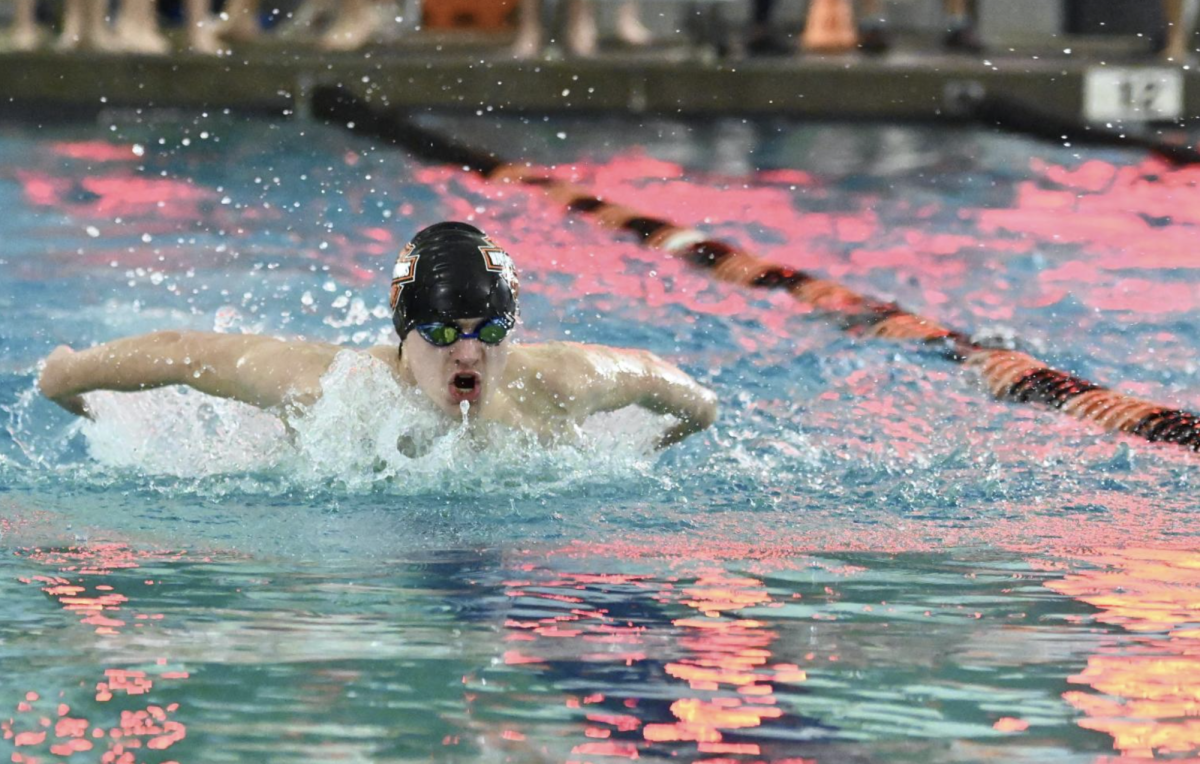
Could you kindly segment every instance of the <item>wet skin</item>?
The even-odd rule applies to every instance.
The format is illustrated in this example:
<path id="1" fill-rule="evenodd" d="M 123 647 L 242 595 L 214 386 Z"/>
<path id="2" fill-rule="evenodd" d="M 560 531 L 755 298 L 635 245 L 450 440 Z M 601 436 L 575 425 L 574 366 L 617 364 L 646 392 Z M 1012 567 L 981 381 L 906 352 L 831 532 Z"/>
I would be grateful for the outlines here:
<path id="1" fill-rule="evenodd" d="M 74 414 L 89 415 L 82 395 L 94 390 L 137 391 L 181 383 L 206 394 L 238 400 L 276 413 L 286 422 L 316 402 L 323 395 L 322 378 L 340 352 L 365 353 L 387 366 L 399 386 L 417 388 L 444 414 L 458 420 L 462 401 L 469 403 L 471 419 L 493 421 L 537 434 L 543 440 L 572 435 L 587 416 L 632 405 L 675 417 L 679 421 L 664 432 L 656 445 L 665 447 L 711 425 L 717 413 L 716 396 L 675 366 L 646 351 L 566 342 L 515 345 L 512 332 L 494 347 L 473 339 L 462 339 L 446 347 L 437 347 L 410 331 L 399 354 L 394 345 L 359 349 L 302 340 L 284 340 L 262 336 L 167 331 L 117 340 L 78 352 L 61 346 L 47 358 L 38 384 L 44 395 Z M 461 329 L 474 332 L 482 318 L 460 320 Z"/>

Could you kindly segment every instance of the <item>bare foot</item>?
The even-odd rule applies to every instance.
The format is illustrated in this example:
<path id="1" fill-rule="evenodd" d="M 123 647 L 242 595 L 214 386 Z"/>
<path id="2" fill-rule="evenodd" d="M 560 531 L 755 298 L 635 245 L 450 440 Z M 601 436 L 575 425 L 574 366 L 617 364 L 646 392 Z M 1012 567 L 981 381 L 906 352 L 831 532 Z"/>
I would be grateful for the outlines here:
<path id="1" fill-rule="evenodd" d="M 331 21 L 337 10 L 337 0 L 304 0 L 292 14 L 290 20 L 280 26 L 273 32 L 273 36 L 287 40 L 295 40 L 314 37 L 320 28 Z"/>
<path id="2" fill-rule="evenodd" d="M 638 4 L 633 0 L 628 0 L 618 7 L 616 21 L 616 31 L 618 39 L 629 45 L 636 46 L 644 46 L 650 43 L 652 39 L 651 33 L 647 27 L 643 25 L 638 16 Z"/>
<path id="3" fill-rule="evenodd" d="M 55 44 L 56 49 L 62 51 L 85 51 L 118 52 L 124 49 L 121 44 L 109 29 L 101 29 L 93 28 L 80 35 L 61 34 Z"/>
<path id="4" fill-rule="evenodd" d="M 385 36 L 389 26 L 393 21 L 388 12 L 390 6 L 370 3 L 348 5 L 326 33 L 321 38 L 319 45 L 322 49 L 329 51 L 356 51 L 371 42 L 376 41 Z"/>
<path id="5" fill-rule="evenodd" d="M 523 28 L 519 33 L 515 42 L 510 50 L 514 58 L 523 59 L 532 59 L 537 57 L 541 51 L 542 46 L 540 30 L 535 29 L 531 32 L 526 32 Z"/>
<path id="6" fill-rule="evenodd" d="M 38 48 L 43 42 L 46 33 L 31 21 L 22 21 L 18 20 L 12 24 L 7 35 L 0 39 L 0 49 L 15 51 L 29 51 Z"/>
<path id="7" fill-rule="evenodd" d="M 106 21 L 102 0 L 68 0 L 64 12 L 63 31 L 54 46 L 59 50 L 68 51 L 77 50 L 118 51 L 121 47 Z"/>
<path id="8" fill-rule="evenodd" d="M 171 46 L 167 38 L 157 29 L 157 25 L 150 26 L 132 22 L 122 23 L 125 17 L 120 17 L 115 28 L 115 36 L 114 40 L 116 48 L 124 52 L 157 55 L 162 55 L 170 52 Z"/>
<path id="9" fill-rule="evenodd" d="M 207 55 L 219 55 L 222 51 L 222 47 L 213 19 L 204 22 L 200 22 L 190 27 L 188 31 L 188 48 L 190 52 Z"/>
<path id="10" fill-rule="evenodd" d="M 227 5 L 219 20 L 214 23 L 217 36 L 223 39 L 244 42 L 257 40 L 261 35 L 261 29 L 258 19 L 259 8 L 257 0 L 232 0 Z"/>
<path id="11" fill-rule="evenodd" d="M 36 20 L 36 7 L 35 0 L 14 0 L 12 22 L 7 35 L 0 39 L 0 49 L 22 51 L 32 50 L 38 47 L 43 39 L 43 32 L 38 26 Z"/>

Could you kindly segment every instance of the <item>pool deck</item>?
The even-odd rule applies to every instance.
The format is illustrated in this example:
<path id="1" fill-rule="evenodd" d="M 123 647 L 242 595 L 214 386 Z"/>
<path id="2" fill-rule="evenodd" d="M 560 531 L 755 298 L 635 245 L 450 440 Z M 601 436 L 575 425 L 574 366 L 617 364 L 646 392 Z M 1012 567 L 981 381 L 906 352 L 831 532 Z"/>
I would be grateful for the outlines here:
<path id="1" fill-rule="evenodd" d="M 266 45 L 220 57 L 184 54 L 159 57 L 51 52 L 0 53 L 0 118 L 47 120 L 69 116 L 89 117 L 110 108 L 228 109 L 282 115 L 305 111 L 307 96 L 316 85 L 343 84 L 378 103 L 396 107 L 521 112 L 616 112 L 696 117 L 748 115 L 830 119 L 943 120 L 956 117 L 956 94 L 968 91 L 1014 98 L 1065 118 L 1079 118 L 1084 112 L 1086 72 L 1098 67 L 1177 72 L 1181 85 L 1181 117 L 1186 120 L 1200 119 L 1200 67 L 1162 64 L 1146 52 L 1085 49 L 1087 45 L 1062 39 L 1053 50 L 1016 49 L 972 55 L 900 51 L 876 58 L 857 53 L 721 60 L 678 47 L 644 51 L 608 52 L 589 59 L 553 58 L 534 61 L 517 61 L 496 41 L 442 44 L 435 38 L 421 43 L 351 54 L 325 54 L 302 48 Z"/>

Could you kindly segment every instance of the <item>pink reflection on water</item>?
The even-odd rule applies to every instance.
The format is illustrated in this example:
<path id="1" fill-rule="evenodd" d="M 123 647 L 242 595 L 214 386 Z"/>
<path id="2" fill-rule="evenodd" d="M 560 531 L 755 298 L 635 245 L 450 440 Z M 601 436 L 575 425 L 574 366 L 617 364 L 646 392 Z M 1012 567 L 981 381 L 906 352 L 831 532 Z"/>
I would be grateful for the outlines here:
<path id="1" fill-rule="evenodd" d="M 540 601 L 552 604 L 538 619 L 508 619 L 508 641 L 520 647 L 505 653 L 505 663 L 545 670 L 557 662 L 616 663 L 628 666 L 664 659 L 647 654 L 672 656 L 661 664 L 663 674 L 680 684 L 664 688 L 676 699 L 662 701 L 663 687 L 655 682 L 651 696 L 638 696 L 645 683 L 617 685 L 611 698 L 603 692 L 565 698 L 566 707 L 584 710 L 586 723 L 578 733 L 586 740 L 573 744 L 571 762 L 584 762 L 590 755 L 634 759 L 649 755 L 714 755 L 763 756 L 760 743 L 728 739 L 729 733 L 745 733 L 783 718 L 773 693 L 777 683 L 803 683 L 807 674 L 797 666 L 772 660 L 772 645 L 778 634 L 764 621 L 739 615 L 746 608 L 772 606 L 773 600 L 759 579 L 731 574 L 720 566 L 684 564 L 677 575 L 664 580 L 638 575 L 550 571 L 531 565 L 523 566 L 525 577 L 507 582 L 507 593 L 527 613 Z M 652 601 L 662 608 L 691 610 L 662 624 L 656 617 L 647 624 L 624 620 L 622 613 L 605 606 L 616 595 L 625 602 Z M 797 762 L 801 759 L 757 758 L 753 761 Z M 574 605 L 567 611 L 553 607 L 553 602 Z"/>
<path id="2" fill-rule="evenodd" d="M 155 669 L 107 668 L 97 677 L 80 679 L 81 686 L 94 681 L 94 703 L 114 705 L 110 713 L 72 714 L 73 709 L 64 699 L 71 688 L 63 688 L 52 698 L 33 690 L 27 691 L 12 717 L 0 722 L 0 733 L 15 746 L 11 759 L 16 764 L 38 764 L 46 753 L 56 757 L 69 757 L 77 753 L 88 753 L 104 764 L 133 764 L 142 759 L 141 750 L 164 751 L 186 737 L 186 725 L 174 717 L 180 704 L 162 700 L 175 681 L 188 678 L 188 672 L 171 668 L 163 656 L 146 656 Z M 117 581 L 129 586 L 128 577 L 111 576 L 113 572 L 137 569 L 145 562 L 162 562 L 182 559 L 183 552 L 144 552 L 120 543 L 97 543 L 77 547 L 28 549 L 21 556 L 54 571 L 20 579 L 21 583 L 39 587 L 67 611 L 79 615 L 80 624 L 90 627 L 101 639 L 118 637 L 129 627 L 139 629 L 163 618 L 161 614 L 137 612 L 129 607 L 136 594 L 127 595 L 116 591 Z M 144 578 L 141 586 L 153 586 L 160 582 Z"/>
<path id="3" fill-rule="evenodd" d="M 685 570 L 704 560 L 733 562 L 741 568 L 769 571 L 793 567 L 805 552 L 827 554 L 848 550 L 940 552 L 949 547 L 999 548 L 1027 555 L 1033 569 L 1063 570 L 1064 576 L 1046 581 L 1046 588 L 1096 608 L 1099 622 L 1119 627 L 1128 634 L 1102 643 L 1071 682 L 1089 688 L 1064 692 L 1062 698 L 1082 713 L 1079 726 L 1110 735 L 1119 756 L 1098 759 L 1107 763 L 1200 755 L 1200 619 L 1200 563 L 1188 517 L 1160 511 L 1158 506 L 1136 498 L 1098 497 L 1112 506 L 1103 523 L 1055 504 L 1014 508 L 1026 514 L 972 529 L 940 527 L 936 536 L 923 538 L 916 527 L 870 530 L 820 517 L 798 534 L 763 532 L 759 542 L 740 544 L 722 539 L 721 523 L 706 525 L 704 537 L 630 538 L 607 544 L 574 544 L 551 553 L 584 563 L 590 559 L 658 560 Z M 775 631 L 768 619 L 739 617 L 736 612 L 747 607 L 770 607 L 773 599 L 756 579 L 714 565 L 654 595 L 662 603 L 686 605 L 697 614 L 673 619 L 680 633 L 670 635 L 671 649 L 685 653 L 666 665 L 666 675 L 687 683 L 690 693 L 670 703 L 673 722 L 642 722 L 635 703 L 630 714 L 590 714 L 587 719 L 613 732 L 641 729 L 645 742 L 695 745 L 695 752 L 759 754 L 740 741 L 723 749 L 725 733 L 768 725 L 779 716 L 772 697 L 775 683 L 805 680 L 801 667 L 771 662 Z M 1029 720 L 1002 715 L 992 727 L 1008 734 L 1039 734 Z M 1154 542 L 1155 548 L 1123 546 L 1130 539 Z M 648 644 L 662 640 L 652 629 L 640 635 Z"/>
<path id="4" fill-rule="evenodd" d="M 49 150 L 55 154 L 72 159 L 96 162 L 118 162 L 125 161 L 132 162 L 138 160 L 139 156 L 135 151 L 133 144 L 115 144 L 103 141 L 61 141 L 52 143 L 48 146 Z"/>
<path id="5" fill-rule="evenodd" d="M 216 191 L 179 179 L 146 177 L 129 170 L 113 168 L 106 174 L 90 174 L 78 179 L 57 176 L 37 171 L 18 171 L 17 176 L 25 191 L 26 197 L 31 204 L 68 210 L 97 219 L 146 216 L 171 220 L 196 220 L 200 215 L 200 202 L 214 200 Z"/>
<path id="6" fill-rule="evenodd" d="M 760 754 L 759 744 L 730 742 L 724 738 L 728 732 L 755 728 L 784 716 L 773 695 L 775 682 L 801 683 L 807 676 L 796 665 L 773 662 L 771 644 L 779 635 L 763 621 L 738 617 L 737 612 L 743 608 L 767 605 L 772 599 L 759 579 L 732 575 L 720 568 L 710 568 L 682 591 L 681 603 L 697 611 L 697 615 L 673 619 L 674 625 L 682 630 L 677 644 L 690 653 L 666 665 L 666 674 L 685 683 L 701 696 L 680 698 L 669 706 L 676 722 L 645 725 L 642 733 L 647 742 L 692 741 L 700 753 Z"/>
<path id="7" fill-rule="evenodd" d="M 1081 247 L 1084 257 L 1057 264 L 1037 275 L 1049 295 L 1076 294 L 1086 305 L 1103 310 L 1133 311 L 1147 316 L 1200 309 L 1200 285 L 1191 283 L 1165 283 L 1132 273 L 1199 268 L 1200 262 L 1195 256 L 1196 229 L 1200 224 L 1200 168 L 1172 168 L 1159 160 L 1147 160 L 1138 165 L 1118 167 L 1094 159 L 1072 170 L 1035 159 L 1030 164 L 1044 179 L 1019 183 L 1015 204 L 1009 209 L 979 210 L 976 215 L 980 232 L 986 235 L 1017 235 L 1049 246 L 1067 244 Z"/>
<path id="8" fill-rule="evenodd" d="M 1097 621 L 1121 627 L 1135 636 L 1102 648 L 1088 659 L 1086 668 L 1068 681 L 1091 687 L 1092 692 L 1073 690 L 1063 693 L 1063 698 L 1084 714 L 1079 726 L 1108 734 L 1122 756 L 1133 759 L 1176 758 L 1182 755 L 1200 756 L 1200 680 L 1200 551 L 1116 547 L 1092 550 L 1078 557 L 1079 569 L 1060 579 L 1046 582 L 1047 588 L 1098 608 Z"/>

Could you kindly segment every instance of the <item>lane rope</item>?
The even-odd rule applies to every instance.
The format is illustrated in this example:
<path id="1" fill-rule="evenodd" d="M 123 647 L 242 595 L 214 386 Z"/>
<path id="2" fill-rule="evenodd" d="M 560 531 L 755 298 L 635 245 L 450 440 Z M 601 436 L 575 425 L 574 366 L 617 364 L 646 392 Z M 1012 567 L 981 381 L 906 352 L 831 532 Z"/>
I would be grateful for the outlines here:
<path id="1" fill-rule="evenodd" d="M 313 107 L 315 116 L 402 147 L 417 158 L 458 166 L 493 182 L 536 187 L 573 213 L 593 217 L 601 226 L 633 234 L 643 246 L 674 256 L 722 281 L 758 289 L 781 289 L 817 310 L 843 330 L 861 337 L 921 342 L 952 361 L 978 371 L 991 395 L 1001 400 L 1042 404 L 1113 431 L 1129 433 L 1153 442 L 1171 442 L 1200 452 L 1200 415 L 1129 396 L 1052 367 L 1022 351 L 984 346 L 961 332 L 887 302 L 860 293 L 810 273 L 766 261 L 725 242 L 709 238 L 704 234 L 596 197 L 580 187 L 550 177 L 529 166 L 509 163 L 491 153 L 466 145 L 416 124 L 399 113 L 377 109 L 344 89 L 331 87 L 314 90 Z"/>

